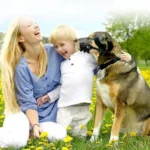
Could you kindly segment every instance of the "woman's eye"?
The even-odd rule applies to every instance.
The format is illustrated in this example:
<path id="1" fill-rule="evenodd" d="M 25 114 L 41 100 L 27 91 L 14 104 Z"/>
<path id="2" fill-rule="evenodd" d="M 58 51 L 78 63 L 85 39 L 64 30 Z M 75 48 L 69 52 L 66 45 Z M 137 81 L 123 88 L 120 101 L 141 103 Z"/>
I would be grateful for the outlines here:
<path id="1" fill-rule="evenodd" d="M 28 25 L 26 26 L 29 27 L 32 25 L 30 24 Z"/>

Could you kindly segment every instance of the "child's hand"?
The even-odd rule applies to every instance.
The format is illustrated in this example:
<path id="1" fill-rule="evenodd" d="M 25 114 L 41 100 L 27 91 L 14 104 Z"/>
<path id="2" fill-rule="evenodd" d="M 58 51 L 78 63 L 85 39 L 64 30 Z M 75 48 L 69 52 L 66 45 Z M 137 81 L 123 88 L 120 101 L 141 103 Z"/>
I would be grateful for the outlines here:
<path id="1" fill-rule="evenodd" d="M 38 106 L 42 105 L 43 104 L 49 100 L 51 99 L 49 98 L 48 94 L 45 95 L 37 99 L 37 102 Z"/>
<path id="2" fill-rule="evenodd" d="M 127 54 L 121 54 L 120 56 L 121 60 L 129 62 L 131 59 L 132 58 L 130 54 L 126 53 Z"/>

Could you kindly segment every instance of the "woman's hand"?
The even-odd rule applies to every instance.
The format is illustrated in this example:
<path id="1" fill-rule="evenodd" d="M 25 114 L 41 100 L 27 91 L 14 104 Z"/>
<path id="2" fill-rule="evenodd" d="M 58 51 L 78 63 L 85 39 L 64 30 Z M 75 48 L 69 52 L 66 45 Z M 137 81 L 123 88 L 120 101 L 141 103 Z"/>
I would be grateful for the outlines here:
<path id="1" fill-rule="evenodd" d="M 121 54 L 120 56 L 121 60 L 129 62 L 131 59 L 132 58 L 130 54 L 126 53 L 125 54 Z"/>
<path id="2" fill-rule="evenodd" d="M 38 137 L 39 138 L 41 133 L 43 132 L 40 126 L 36 125 L 35 124 L 32 130 L 33 130 L 33 135 L 34 137 Z"/>
<path id="3" fill-rule="evenodd" d="M 37 102 L 38 106 L 42 105 L 43 104 L 49 100 L 51 99 L 49 98 L 48 94 L 45 95 L 37 99 Z"/>

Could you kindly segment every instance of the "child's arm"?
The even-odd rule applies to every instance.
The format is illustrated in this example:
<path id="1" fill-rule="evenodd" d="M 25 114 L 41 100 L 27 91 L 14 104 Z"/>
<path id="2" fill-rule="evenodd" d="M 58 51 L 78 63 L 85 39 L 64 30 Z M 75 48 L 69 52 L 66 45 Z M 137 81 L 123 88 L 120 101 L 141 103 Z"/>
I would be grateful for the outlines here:
<path id="1" fill-rule="evenodd" d="M 50 92 L 49 92 L 45 95 L 37 99 L 37 102 L 38 106 L 39 106 L 43 104 L 48 101 L 51 103 L 58 99 L 60 95 L 60 87 L 62 86 L 58 85 L 60 86 L 56 86 L 58 87 L 56 88 Z"/>

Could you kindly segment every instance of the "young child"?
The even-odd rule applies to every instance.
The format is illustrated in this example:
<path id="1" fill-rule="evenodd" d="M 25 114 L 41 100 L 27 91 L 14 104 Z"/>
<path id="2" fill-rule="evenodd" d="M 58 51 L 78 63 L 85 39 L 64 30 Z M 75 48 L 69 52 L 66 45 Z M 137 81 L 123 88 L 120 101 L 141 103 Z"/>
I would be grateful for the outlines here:
<path id="1" fill-rule="evenodd" d="M 94 69 L 97 65 L 96 61 L 92 55 L 93 54 L 86 53 L 79 51 L 78 50 L 76 44 L 75 39 L 77 39 L 76 33 L 74 29 L 68 26 L 64 25 L 62 25 L 53 30 L 50 37 L 50 42 L 54 45 L 57 52 L 64 57 L 65 60 L 61 63 L 61 84 L 60 97 L 58 101 L 58 103 L 57 122 L 65 127 L 70 126 L 71 126 L 72 130 L 72 134 L 75 136 L 81 136 L 83 137 L 87 135 L 87 125 L 92 116 L 92 115 L 89 109 L 89 106 L 91 102 L 94 72 L 93 71 Z"/>
<path id="2" fill-rule="evenodd" d="M 50 42 L 54 45 L 57 52 L 58 53 L 62 56 L 63 56 L 65 60 L 61 63 L 61 80 L 60 97 L 58 101 L 57 123 L 61 124 L 65 127 L 70 126 L 72 129 L 72 134 L 75 136 L 85 137 L 87 134 L 87 125 L 92 116 L 92 115 L 89 109 L 89 105 L 91 104 L 92 92 L 93 84 L 94 70 L 97 66 L 96 60 L 95 59 L 92 54 L 79 51 L 76 44 L 75 39 L 77 39 L 76 33 L 74 29 L 70 27 L 65 25 L 63 25 L 56 27 L 52 32 L 50 38 Z M 42 103 L 39 99 L 38 101 L 41 106 Z M 48 100 L 43 98 L 43 102 L 47 101 Z M 126 60 L 129 58 L 127 57 L 124 59 Z"/>

